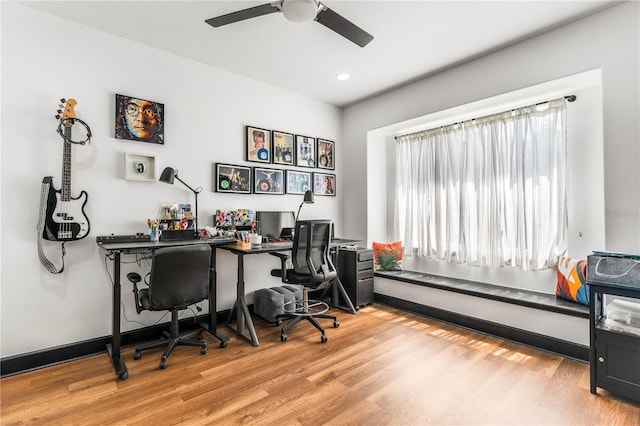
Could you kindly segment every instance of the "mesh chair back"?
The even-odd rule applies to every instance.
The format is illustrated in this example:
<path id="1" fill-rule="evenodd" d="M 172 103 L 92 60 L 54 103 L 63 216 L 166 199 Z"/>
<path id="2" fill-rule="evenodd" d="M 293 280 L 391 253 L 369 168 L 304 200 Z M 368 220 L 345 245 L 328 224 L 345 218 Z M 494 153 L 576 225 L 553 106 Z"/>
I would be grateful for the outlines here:
<path id="1" fill-rule="evenodd" d="M 309 274 L 312 281 L 317 283 L 329 281 L 335 278 L 337 274 L 329 256 L 329 250 L 332 222 L 328 220 L 311 220 L 296 222 L 292 252 L 292 261 L 295 274 Z"/>
<path id="2" fill-rule="evenodd" d="M 174 308 L 182 308 L 194 303 L 200 302 L 208 297 L 208 292 L 210 276 L 211 256 L 211 249 L 209 245 L 203 244 L 163 248 L 153 251 L 151 273 L 149 283 L 149 297 L 152 310 L 168 310 Z"/>

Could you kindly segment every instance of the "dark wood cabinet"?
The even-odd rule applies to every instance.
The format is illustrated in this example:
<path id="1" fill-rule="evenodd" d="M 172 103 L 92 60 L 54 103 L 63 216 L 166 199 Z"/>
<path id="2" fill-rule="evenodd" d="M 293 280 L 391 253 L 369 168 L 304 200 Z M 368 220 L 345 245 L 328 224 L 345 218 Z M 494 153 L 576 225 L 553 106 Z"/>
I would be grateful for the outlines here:
<path id="1" fill-rule="evenodd" d="M 356 309 L 364 305 L 373 303 L 374 291 L 373 254 L 372 249 L 360 248 L 343 248 L 338 251 L 338 275 L 351 301 Z"/>
<path id="2" fill-rule="evenodd" d="M 590 290 L 590 389 L 591 393 L 597 393 L 597 387 L 602 388 L 627 398 L 640 401 L 640 325 L 633 322 L 621 321 L 617 312 L 611 309 L 615 300 L 624 300 L 628 303 L 640 302 L 640 286 L 598 283 L 589 282 Z"/>

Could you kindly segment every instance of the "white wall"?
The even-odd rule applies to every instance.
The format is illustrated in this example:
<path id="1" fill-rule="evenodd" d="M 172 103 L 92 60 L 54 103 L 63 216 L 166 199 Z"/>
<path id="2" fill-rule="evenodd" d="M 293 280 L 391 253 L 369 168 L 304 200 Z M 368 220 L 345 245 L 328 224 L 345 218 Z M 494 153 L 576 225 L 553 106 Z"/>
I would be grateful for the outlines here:
<path id="1" fill-rule="evenodd" d="M 639 2 L 627 2 L 613 8 L 457 67 L 346 108 L 344 112 L 344 125 L 345 155 L 353 160 L 353 166 L 343 171 L 343 179 L 353 182 L 344 193 L 345 229 L 355 237 L 372 239 L 368 232 L 368 224 L 380 220 L 370 217 L 378 212 L 366 211 L 367 220 L 362 220 L 360 215 L 348 214 L 369 203 L 368 197 L 380 196 L 363 191 L 367 184 L 367 179 L 375 173 L 367 164 L 370 154 L 364 157 L 357 153 L 373 148 L 366 143 L 368 132 L 398 123 L 479 101 L 576 74 L 597 69 L 602 69 L 602 81 L 605 187 L 606 250 L 640 252 L 640 172 L 638 166 L 640 155 L 640 81 L 640 45 Z"/>
<path id="2" fill-rule="evenodd" d="M 181 178 L 193 186 L 203 186 L 199 199 L 200 225 L 212 225 L 211 216 L 216 209 L 297 210 L 302 196 L 237 195 L 212 193 L 213 162 L 256 165 L 244 162 L 244 125 L 314 135 L 336 141 L 337 171 L 342 164 L 341 112 L 338 108 L 85 27 L 14 3 L 2 2 L 2 122 L 1 329 L 1 357 L 9 356 L 111 334 L 111 287 L 103 253 L 95 244 L 96 235 L 146 232 L 146 218 L 156 216 L 158 204 L 164 201 L 193 201 L 191 192 L 178 183 L 173 186 L 157 183 L 124 181 L 124 152 L 157 156 L 157 175 L 166 165 L 179 169 Z M 76 98 L 76 115 L 90 125 L 94 135 L 90 146 L 73 147 L 72 196 L 85 189 L 89 195 L 86 211 L 91 224 L 91 236 L 68 244 L 65 272 L 53 276 L 40 265 L 36 249 L 36 226 L 42 177 L 53 176 L 55 186 L 60 187 L 63 140 L 56 134 L 57 120 L 53 117 L 60 97 Z M 112 137 L 116 93 L 157 101 L 165 104 L 165 146 L 119 140 Z M 218 255 L 219 272 L 218 310 L 230 308 L 235 296 L 235 257 L 225 252 Z M 267 271 L 279 263 L 270 256 L 254 256 L 246 260 L 247 291 L 278 283 Z M 340 206 L 338 197 L 316 197 L 315 206 L 302 209 L 301 217 L 340 219 Z M 137 316 L 129 288 L 125 282 L 122 294 L 127 317 L 150 325 L 161 317 L 157 312 Z M 59 245 L 45 241 L 45 251 L 53 261 L 59 261 Z M 122 331 L 142 327 L 123 318 Z M 130 263 L 122 272 L 140 268 Z M 338 173 L 338 186 L 343 181 Z"/>
<path id="3" fill-rule="evenodd" d="M 372 241 L 388 238 L 393 219 L 390 196 L 394 192 L 380 186 L 392 181 L 382 153 L 389 138 L 389 129 L 407 122 L 420 122 L 421 118 L 475 103 L 592 70 L 598 70 L 602 73 L 601 93 L 588 92 L 586 97 L 601 98 L 600 120 L 596 122 L 585 121 L 582 126 L 602 132 L 604 147 L 603 163 L 593 163 L 596 169 L 604 170 L 603 183 L 596 188 L 587 187 L 575 196 L 591 197 L 592 189 L 599 198 L 604 191 L 604 203 L 598 212 L 574 216 L 569 231 L 574 234 L 582 230 L 600 232 L 604 215 L 604 246 L 590 247 L 575 241 L 573 247 L 578 256 L 586 251 L 602 249 L 640 253 L 640 119 L 640 3 L 627 2 L 608 10 L 517 44 L 494 53 L 346 108 L 344 112 L 344 126 L 345 156 L 353 159 L 353 167 L 343 170 L 343 179 L 353 183 L 344 192 L 344 226 L 350 235 Z M 474 308 L 475 302 L 449 303 L 451 297 L 418 286 L 382 281 L 376 292 L 433 306 L 446 307 L 458 313 L 507 324 L 514 313 L 497 306 Z M 535 331 L 535 325 L 544 319 L 545 311 L 518 310 L 523 328 Z M 567 339 L 583 344 L 587 323 L 583 321 L 571 325 Z M 506 269 L 493 271 L 491 282 L 510 280 L 516 284 L 521 277 Z M 461 271 L 455 266 L 438 265 L 429 272 L 446 275 L 460 275 Z M 547 271 L 545 292 L 553 292 L 553 274 Z M 589 163 L 593 161 L 594 153 L 589 153 Z M 424 51 L 416 54 L 429 54 L 427 45 Z M 357 154 L 363 151 L 368 152 L 365 157 Z M 359 206 L 368 205 L 364 213 Z"/>

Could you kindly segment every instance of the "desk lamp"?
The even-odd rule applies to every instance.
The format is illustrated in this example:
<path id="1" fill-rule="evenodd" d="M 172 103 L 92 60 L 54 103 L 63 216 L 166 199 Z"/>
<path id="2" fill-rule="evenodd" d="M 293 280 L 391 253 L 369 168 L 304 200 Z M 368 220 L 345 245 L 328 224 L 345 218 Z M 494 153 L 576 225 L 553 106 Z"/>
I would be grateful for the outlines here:
<path id="1" fill-rule="evenodd" d="M 314 195 L 312 191 L 311 190 L 307 190 L 304 195 L 304 197 L 303 201 L 300 205 L 297 213 L 295 218 L 296 222 L 297 222 L 299 214 L 301 209 L 304 204 L 313 204 L 314 202 Z"/>
<path id="2" fill-rule="evenodd" d="M 193 192 L 195 196 L 195 211 L 194 224 L 196 237 L 200 236 L 199 235 L 199 231 L 197 223 L 198 213 L 198 193 L 202 191 L 201 187 L 194 189 L 191 187 L 178 177 L 178 171 L 170 167 L 166 167 L 162 172 L 159 181 L 164 183 L 173 184 L 174 182 L 174 178 L 176 179 Z"/>

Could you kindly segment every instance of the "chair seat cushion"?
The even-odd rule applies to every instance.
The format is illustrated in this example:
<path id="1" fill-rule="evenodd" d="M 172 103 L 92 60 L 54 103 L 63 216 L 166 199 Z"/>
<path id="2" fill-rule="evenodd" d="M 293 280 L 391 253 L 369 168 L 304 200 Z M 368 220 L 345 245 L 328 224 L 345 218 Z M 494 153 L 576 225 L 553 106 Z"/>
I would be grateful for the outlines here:
<path id="1" fill-rule="evenodd" d="M 299 273 L 292 269 L 288 269 L 287 272 L 287 281 L 290 283 L 302 284 L 309 283 L 311 280 L 311 276 L 312 275 L 308 274 Z"/>

